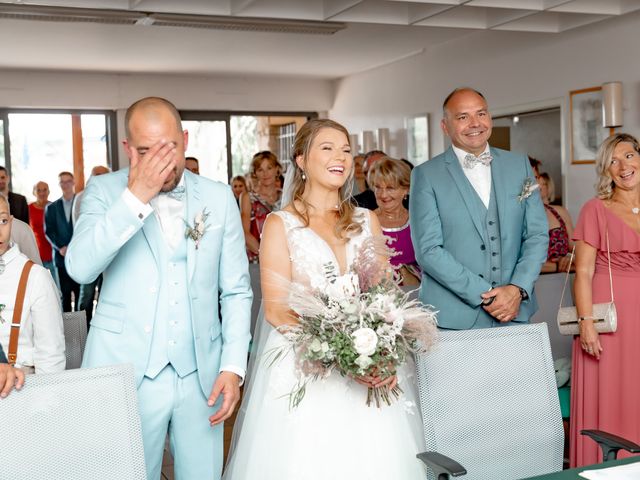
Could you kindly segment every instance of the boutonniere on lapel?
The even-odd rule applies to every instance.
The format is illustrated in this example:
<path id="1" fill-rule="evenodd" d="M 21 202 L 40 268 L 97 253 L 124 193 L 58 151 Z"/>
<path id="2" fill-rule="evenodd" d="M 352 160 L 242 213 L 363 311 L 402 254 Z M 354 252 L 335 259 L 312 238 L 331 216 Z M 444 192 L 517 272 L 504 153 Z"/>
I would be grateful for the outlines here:
<path id="1" fill-rule="evenodd" d="M 205 208 L 202 212 L 196 214 L 194 220 L 193 226 L 191 226 L 185 221 L 187 228 L 185 232 L 185 237 L 189 238 L 194 241 L 196 250 L 199 248 L 199 244 L 207 229 L 206 223 L 207 219 L 210 214 Z"/>
<path id="2" fill-rule="evenodd" d="M 522 186 L 522 190 L 520 194 L 519 194 L 517 198 L 520 203 L 525 200 L 533 194 L 533 192 L 539 188 L 539 185 L 535 179 L 528 176 L 524 181 Z"/>

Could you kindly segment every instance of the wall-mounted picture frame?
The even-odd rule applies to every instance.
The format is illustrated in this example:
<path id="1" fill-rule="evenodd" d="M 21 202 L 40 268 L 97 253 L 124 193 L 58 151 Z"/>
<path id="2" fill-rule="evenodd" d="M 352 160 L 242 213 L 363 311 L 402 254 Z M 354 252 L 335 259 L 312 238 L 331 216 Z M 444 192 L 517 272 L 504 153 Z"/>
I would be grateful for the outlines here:
<path id="1" fill-rule="evenodd" d="M 418 165 L 430 159 L 429 142 L 429 118 L 427 113 L 420 115 L 406 118 L 405 123 L 407 138 L 407 158 L 413 165 Z"/>
<path id="2" fill-rule="evenodd" d="M 570 144 L 572 164 L 590 164 L 595 163 L 596 156 L 599 145 L 611 134 L 613 129 L 603 127 L 603 119 L 601 87 L 600 86 L 570 91 L 570 130 L 571 140 Z"/>

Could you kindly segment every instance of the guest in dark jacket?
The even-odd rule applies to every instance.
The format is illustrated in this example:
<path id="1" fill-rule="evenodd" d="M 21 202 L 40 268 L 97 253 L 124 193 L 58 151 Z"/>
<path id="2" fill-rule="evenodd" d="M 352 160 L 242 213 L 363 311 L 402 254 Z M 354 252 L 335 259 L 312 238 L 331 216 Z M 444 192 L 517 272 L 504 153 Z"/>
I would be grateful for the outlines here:
<path id="1" fill-rule="evenodd" d="M 60 172 L 59 177 L 59 183 L 64 196 L 46 206 L 45 215 L 45 233 L 55 252 L 54 259 L 59 279 L 62 298 L 62 307 L 65 312 L 71 311 L 71 294 L 74 294 L 76 311 L 79 305 L 79 284 L 72 280 L 67 273 L 64 262 L 65 255 L 73 234 L 73 227 L 72 214 L 75 195 L 74 191 L 75 185 L 73 174 L 69 172 Z"/>
<path id="2" fill-rule="evenodd" d="M 9 191 L 9 187 L 10 177 L 6 168 L 0 165 L 0 195 L 4 196 L 8 201 L 11 212 L 14 217 L 28 224 L 29 222 L 29 211 L 26 198 L 22 195 Z"/>
<path id="3" fill-rule="evenodd" d="M 353 197 L 356 204 L 360 207 L 374 210 L 378 208 L 374 192 L 373 192 L 368 184 L 366 184 L 367 189 Z M 366 178 L 372 165 L 378 160 L 387 156 L 382 150 L 373 150 L 365 154 L 363 165 L 363 172 Z"/>

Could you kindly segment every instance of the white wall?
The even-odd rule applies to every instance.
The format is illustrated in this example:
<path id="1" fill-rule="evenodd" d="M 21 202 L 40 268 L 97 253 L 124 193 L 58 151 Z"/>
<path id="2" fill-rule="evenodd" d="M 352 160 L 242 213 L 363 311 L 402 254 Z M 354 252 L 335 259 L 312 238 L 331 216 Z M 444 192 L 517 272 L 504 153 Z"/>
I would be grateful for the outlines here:
<path id="1" fill-rule="evenodd" d="M 404 117 L 429 112 L 431 119 L 431 155 L 444 151 L 444 140 L 439 126 L 442 100 L 454 87 L 469 85 L 481 90 L 487 97 L 491 111 L 503 113 L 521 110 L 521 106 L 529 104 L 561 105 L 563 109 L 563 164 L 565 203 L 575 218 L 583 202 L 593 196 L 594 165 L 570 165 L 568 137 L 568 91 L 599 85 L 608 81 L 622 81 L 624 86 L 625 110 L 623 131 L 640 135 L 640 111 L 637 107 L 640 82 L 640 65 L 637 48 L 640 43 L 640 11 L 560 34 L 538 34 L 489 31 L 475 32 L 466 37 L 437 46 L 419 55 L 367 72 L 347 77 L 337 82 L 335 102 L 329 113 L 332 118 L 343 123 L 353 132 L 388 127 L 393 131 L 390 155 L 405 155 Z"/>
<path id="2" fill-rule="evenodd" d="M 137 99 L 147 96 L 160 96 L 171 100 L 179 109 L 193 110 L 272 111 L 276 112 L 297 111 L 309 111 L 326 112 L 332 105 L 334 94 L 334 86 L 331 81 L 299 78 L 228 76 L 169 75 L 133 74 L 111 74 L 67 72 L 0 70 L 0 107 L 27 108 L 77 108 L 118 110 L 118 137 L 123 139 L 123 119 L 126 108 Z M 119 157 L 121 166 L 127 165 L 127 158 L 121 148 Z"/>

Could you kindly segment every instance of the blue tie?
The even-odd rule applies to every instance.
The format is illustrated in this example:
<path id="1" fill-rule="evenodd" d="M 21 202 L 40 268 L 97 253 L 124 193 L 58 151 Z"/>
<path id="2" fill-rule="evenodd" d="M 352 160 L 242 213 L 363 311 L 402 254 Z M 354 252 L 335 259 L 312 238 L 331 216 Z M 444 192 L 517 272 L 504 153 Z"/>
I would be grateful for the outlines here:
<path id="1" fill-rule="evenodd" d="M 183 201 L 184 199 L 186 190 L 184 186 L 177 185 L 173 190 L 166 192 L 159 192 L 162 194 L 179 201 Z"/>

